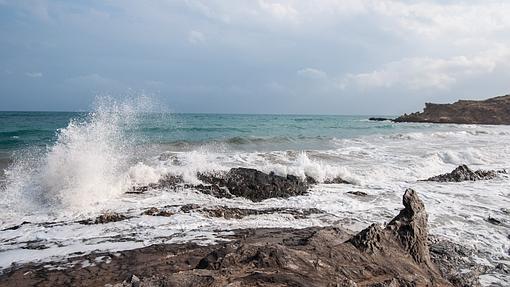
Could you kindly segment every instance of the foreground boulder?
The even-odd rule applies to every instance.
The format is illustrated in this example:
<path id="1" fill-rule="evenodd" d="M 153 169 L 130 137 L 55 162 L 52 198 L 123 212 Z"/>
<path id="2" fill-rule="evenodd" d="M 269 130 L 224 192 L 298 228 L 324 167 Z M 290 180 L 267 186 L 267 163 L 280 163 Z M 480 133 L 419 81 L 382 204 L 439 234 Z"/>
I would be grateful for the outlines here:
<path id="1" fill-rule="evenodd" d="M 441 274 L 431 261 L 427 241 L 427 216 L 423 203 L 412 189 L 404 193 L 404 209 L 385 227 L 375 224 L 355 235 L 338 227 L 313 227 L 302 229 L 274 228 L 237 230 L 227 236 L 230 241 L 210 246 L 200 246 L 192 243 L 155 245 L 134 250 L 121 251 L 114 254 L 105 253 L 69 258 L 68 262 L 80 262 L 85 259 L 98 264 L 92 266 L 72 265 L 66 269 L 47 268 L 53 264 L 31 264 L 5 272 L 0 277 L 3 286 L 58 286 L 62 285 L 85 286 L 134 286 L 134 282 L 139 286 L 351 286 L 452 286 Z M 110 258 L 107 264 L 96 258 Z M 453 272 L 454 266 L 448 266 L 448 272 Z"/>
<path id="2" fill-rule="evenodd" d="M 469 181 L 486 180 L 493 179 L 497 176 L 498 172 L 490 170 L 491 171 L 480 170 L 472 171 L 469 167 L 465 165 L 461 165 L 449 173 L 443 174 L 426 179 L 425 181 L 448 182 L 456 182 Z"/>
<path id="3" fill-rule="evenodd" d="M 442 123 L 469 124 L 481 124 L 504 125 L 510 124 L 510 95 L 496 97 L 481 101 L 465 100 L 460 100 L 452 104 L 440 104 L 426 103 L 423 112 L 418 112 L 407 115 L 407 113 L 395 119 L 394 122 L 419 122 Z"/>

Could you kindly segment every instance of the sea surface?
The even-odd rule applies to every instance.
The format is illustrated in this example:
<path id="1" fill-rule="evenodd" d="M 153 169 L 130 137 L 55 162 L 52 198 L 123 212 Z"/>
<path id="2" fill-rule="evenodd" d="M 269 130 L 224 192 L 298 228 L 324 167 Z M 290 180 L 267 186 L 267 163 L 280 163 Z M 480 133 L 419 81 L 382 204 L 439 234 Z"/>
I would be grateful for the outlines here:
<path id="1" fill-rule="evenodd" d="M 375 222 L 384 223 L 394 217 L 402 207 L 401 199 L 405 188 L 414 188 L 425 202 L 429 217 L 430 234 L 479 250 L 479 263 L 489 266 L 510 262 L 510 178 L 503 174 L 495 180 L 458 183 L 436 183 L 419 181 L 449 171 L 463 163 L 474 169 L 510 169 L 510 126 L 413 124 L 369 121 L 367 116 L 301 115 L 178 114 L 140 108 L 139 104 L 104 100 L 98 103 L 92 112 L 82 113 L 47 112 L 0 112 L 0 259 L 0 269 L 16 264 L 33 261 L 49 262 L 66 256 L 105 250 L 111 251 L 136 248 L 156 243 L 194 241 L 204 244 L 215 242 L 219 233 L 225 233 L 232 229 L 254 227 L 296 227 L 340 225 L 355 232 Z M 249 167 L 282 175 L 311 176 L 319 182 L 307 195 L 283 199 L 271 199 L 256 203 L 241 198 L 219 199 L 189 189 L 169 190 L 153 190 L 143 194 L 126 194 L 131 188 L 156 182 L 165 175 L 180 175 L 189 183 L 199 183 L 195 173 L 227 170 L 233 167 Z M 200 213 L 179 213 L 179 206 L 190 203 L 208 207 L 221 206 L 261 209 L 274 207 L 315 208 L 325 211 L 302 219 L 286 214 L 253 215 L 240 219 L 212 218 Z M 79 224 L 80 220 L 92 218 L 105 211 L 116 211 L 130 216 L 128 220 L 108 224 L 92 225 Z M 152 206 L 169 208 L 177 213 L 170 217 L 153 217 L 139 214 Z M 500 274 L 489 274 L 482 276 L 483 285 L 499 284 L 503 287 L 510 279 Z M 354 184 L 321 184 L 338 176 Z M 490 215 L 503 223 L 497 226 L 487 220 Z M 367 192 L 366 198 L 353 195 L 349 191 Z"/>

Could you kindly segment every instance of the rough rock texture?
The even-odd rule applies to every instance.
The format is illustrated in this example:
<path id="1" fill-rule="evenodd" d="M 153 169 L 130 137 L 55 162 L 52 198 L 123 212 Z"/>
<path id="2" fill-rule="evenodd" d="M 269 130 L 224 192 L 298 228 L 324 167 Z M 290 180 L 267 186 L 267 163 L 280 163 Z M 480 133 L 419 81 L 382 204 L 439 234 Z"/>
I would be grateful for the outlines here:
<path id="1" fill-rule="evenodd" d="M 83 220 L 79 221 L 79 223 L 84 224 L 103 224 L 113 222 L 121 221 L 127 219 L 128 219 L 128 217 L 122 214 L 114 212 L 108 211 L 98 216 L 97 218 L 93 219 Z"/>
<path id="2" fill-rule="evenodd" d="M 419 199 L 415 191 L 411 189 L 405 191 L 403 198 L 403 204 L 405 208 L 387 225 L 385 230 L 391 231 L 404 248 L 413 258 L 418 263 L 422 263 L 426 265 L 430 268 L 433 268 L 430 258 L 427 240 L 428 236 L 427 222 L 428 218 L 423 202 Z"/>
<path id="3" fill-rule="evenodd" d="M 135 250 L 124 251 L 113 254 L 105 253 L 69 258 L 67 262 L 99 262 L 95 265 L 84 267 L 79 263 L 65 270 L 49 269 L 47 264 L 30 264 L 12 269 L 0 276 L 2 286 L 106 286 L 175 286 L 379 286 L 452 286 L 440 273 L 430 260 L 427 242 L 426 213 L 422 203 L 413 190 L 407 190 L 404 196 L 404 209 L 384 228 L 378 225 L 372 225 L 353 237 L 349 232 L 335 227 L 316 227 L 301 229 L 253 229 L 239 230 L 227 238 L 231 241 L 210 246 L 199 246 L 195 244 L 177 244 L 155 245 Z M 106 257 L 108 261 L 97 260 Z"/>
<path id="4" fill-rule="evenodd" d="M 472 171 L 469 167 L 465 165 L 461 165 L 452 171 L 452 172 L 432 177 L 425 180 L 426 181 L 449 182 L 475 181 L 478 180 L 487 180 L 495 178 L 497 176 L 498 172 L 490 170 L 491 171 L 486 171 L 482 170 Z"/>
<path id="5" fill-rule="evenodd" d="M 196 211 L 207 215 L 211 217 L 221 217 L 227 219 L 241 219 L 247 216 L 254 215 L 272 214 L 276 213 L 281 214 L 288 214 L 293 216 L 294 218 L 299 219 L 305 218 L 313 214 L 323 214 L 324 211 L 314 208 L 305 209 L 283 208 L 250 209 L 241 208 L 237 208 L 222 206 L 203 208 L 197 205 L 187 205 L 180 209 L 184 212 Z"/>
<path id="6" fill-rule="evenodd" d="M 152 207 L 141 213 L 145 215 L 156 216 L 161 216 L 168 217 L 174 215 L 174 213 L 170 211 L 166 210 L 161 210 L 155 207 Z"/>
<path id="7" fill-rule="evenodd" d="M 255 201 L 260 201 L 271 198 L 287 198 L 293 196 L 302 195 L 306 194 L 308 187 L 316 183 L 311 177 L 304 180 L 292 175 L 283 176 L 279 176 L 273 173 L 268 174 L 255 169 L 243 168 L 232 168 L 229 172 L 197 173 L 197 178 L 205 184 L 188 184 L 183 181 L 182 177 L 169 175 L 165 177 L 158 182 L 150 185 L 133 187 L 128 193 L 142 193 L 152 189 L 164 188 L 168 189 L 187 188 L 194 189 L 202 193 L 211 195 L 220 198 L 231 198 L 234 196 L 243 197 Z"/>
<path id="8" fill-rule="evenodd" d="M 200 174 L 199 179 L 204 182 L 220 188 L 225 188 L 230 194 L 246 198 L 255 201 L 259 201 L 270 198 L 286 198 L 292 196 L 302 195 L 306 194 L 309 185 L 304 181 L 293 175 L 288 175 L 285 177 L 279 176 L 272 173 L 267 174 L 255 169 L 243 168 L 232 168 L 228 173 L 219 176 L 214 174 Z"/>
<path id="9" fill-rule="evenodd" d="M 424 111 L 401 116 L 394 120 L 396 122 L 420 122 L 443 123 L 470 124 L 483 124 L 506 125 L 510 124 L 510 95 L 496 97 L 481 101 L 464 100 L 460 100 L 452 104 L 438 104 L 426 103 Z"/>
<path id="10" fill-rule="evenodd" d="M 430 270 L 435 271 L 434 267 L 430 260 L 427 239 L 428 236 L 427 225 L 428 216 L 423 203 L 418 197 L 414 190 L 408 188 L 403 197 L 403 204 L 405 208 L 394 218 L 390 222 L 384 229 L 375 223 L 353 237 L 350 242 L 360 250 L 375 253 L 383 251 L 396 243 L 410 255 L 416 263 L 426 266 Z"/>
<path id="11" fill-rule="evenodd" d="M 432 260 L 438 267 L 441 274 L 455 286 L 462 287 L 474 287 L 481 286 L 478 277 L 488 271 L 488 267 L 479 264 L 475 258 L 476 251 L 440 238 L 433 237 L 429 237 L 428 243 L 429 242 L 431 258 Z"/>

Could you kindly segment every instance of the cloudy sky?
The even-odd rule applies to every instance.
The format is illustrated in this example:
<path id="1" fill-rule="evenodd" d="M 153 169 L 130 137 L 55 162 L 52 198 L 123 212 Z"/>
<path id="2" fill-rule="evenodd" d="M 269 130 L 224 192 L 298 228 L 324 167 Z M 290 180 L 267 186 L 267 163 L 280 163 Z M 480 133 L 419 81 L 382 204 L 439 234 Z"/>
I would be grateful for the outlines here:
<path id="1" fill-rule="evenodd" d="M 88 110 L 96 95 L 131 96 L 144 93 L 157 98 L 174 111 L 181 112 L 356 114 L 397 114 L 421 109 L 424 102 L 447 102 L 461 98 L 473 99 L 490 97 L 510 92 L 510 1 L 474 0 L 421 1 L 359 0 L 248 0 L 244 1 L 194 0 L 157 0 L 151 1 L 117 0 L 100 1 L 0 0 L 0 110 Z"/>

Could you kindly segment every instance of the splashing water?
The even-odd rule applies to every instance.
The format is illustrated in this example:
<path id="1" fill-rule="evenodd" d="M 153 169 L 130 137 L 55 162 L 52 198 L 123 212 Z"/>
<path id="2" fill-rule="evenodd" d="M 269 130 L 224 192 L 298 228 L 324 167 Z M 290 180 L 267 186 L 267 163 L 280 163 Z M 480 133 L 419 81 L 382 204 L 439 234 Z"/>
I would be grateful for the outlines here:
<path id="1" fill-rule="evenodd" d="M 140 114 L 148 109 L 149 101 L 145 96 L 136 99 L 123 102 L 118 102 L 109 98 L 99 98 L 96 102 L 94 111 L 81 119 L 72 119 L 67 127 L 57 131 L 57 141 L 43 152 L 30 151 L 21 153 L 16 157 L 14 162 L 6 172 L 7 183 L 4 194 L 4 201 L 10 211 L 19 210 L 36 212 L 38 210 L 65 209 L 84 210 L 115 197 L 124 192 L 129 184 L 129 179 L 126 175 L 126 170 L 133 154 L 134 139 L 128 136 L 126 132 L 136 124 Z"/>

